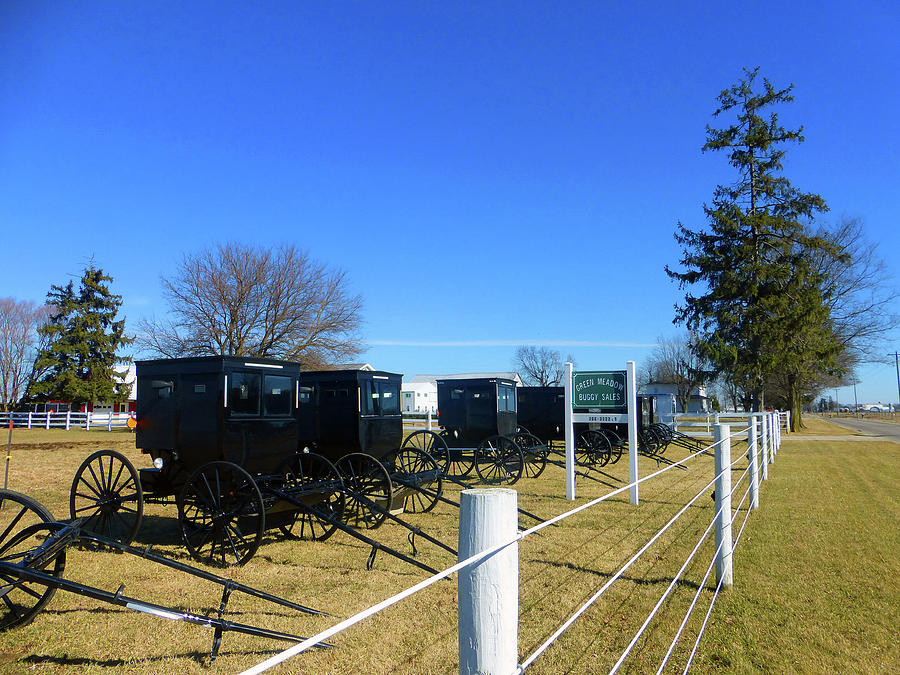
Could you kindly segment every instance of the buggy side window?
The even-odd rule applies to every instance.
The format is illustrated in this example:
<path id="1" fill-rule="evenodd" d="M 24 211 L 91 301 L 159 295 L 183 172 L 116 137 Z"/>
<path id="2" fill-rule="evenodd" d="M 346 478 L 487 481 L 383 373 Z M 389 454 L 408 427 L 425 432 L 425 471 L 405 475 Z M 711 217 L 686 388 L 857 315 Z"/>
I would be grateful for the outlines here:
<path id="1" fill-rule="evenodd" d="M 229 382 L 229 403 L 232 414 L 243 415 L 259 415 L 260 383 L 260 374 L 248 372 L 234 372 Z"/>
<path id="2" fill-rule="evenodd" d="M 375 415 L 378 408 L 378 392 L 374 385 L 374 381 L 368 380 L 361 383 L 360 412 L 365 415 Z"/>
<path id="3" fill-rule="evenodd" d="M 516 411 L 515 398 L 515 392 L 512 386 L 505 385 L 498 385 L 498 411 L 509 411 L 514 412 Z"/>
<path id="4" fill-rule="evenodd" d="M 455 388 L 451 390 L 451 399 L 456 400 L 463 399 L 465 391 L 464 389 Z"/>
<path id="5" fill-rule="evenodd" d="M 300 386 L 298 392 L 298 405 L 303 405 L 311 403 L 312 398 L 313 388 L 311 387 L 304 387 Z"/>
<path id="6" fill-rule="evenodd" d="M 156 393 L 156 397 L 159 399 L 165 399 L 170 397 L 174 390 L 174 381 L 154 380 L 150 383 L 152 388 Z"/>
<path id="7" fill-rule="evenodd" d="M 268 416 L 278 416 L 289 415 L 291 412 L 291 403 L 293 388 L 292 378 L 284 376 L 266 375 L 264 381 L 264 391 L 263 395 L 264 409 L 264 414 Z"/>
<path id="8" fill-rule="evenodd" d="M 400 413 L 400 404 L 399 402 L 400 388 L 399 384 L 384 382 L 379 382 L 377 385 L 380 395 L 380 414 L 385 415 L 394 415 Z"/>

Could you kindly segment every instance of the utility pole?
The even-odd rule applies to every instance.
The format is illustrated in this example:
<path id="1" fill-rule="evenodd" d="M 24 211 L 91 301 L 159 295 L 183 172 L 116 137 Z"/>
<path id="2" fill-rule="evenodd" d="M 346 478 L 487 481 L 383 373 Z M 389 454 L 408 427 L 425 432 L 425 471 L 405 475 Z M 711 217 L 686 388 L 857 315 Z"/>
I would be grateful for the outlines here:
<path id="1" fill-rule="evenodd" d="M 900 403 L 900 354 L 896 351 L 892 354 L 887 355 L 895 357 L 895 367 L 897 372 L 898 392 L 898 403 Z"/>
<path id="2" fill-rule="evenodd" d="M 855 417 L 858 417 L 859 413 L 859 409 L 857 393 L 857 387 L 856 389 L 857 382 L 855 377 L 853 381 L 854 394 L 855 408 L 854 413 L 855 411 Z"/>

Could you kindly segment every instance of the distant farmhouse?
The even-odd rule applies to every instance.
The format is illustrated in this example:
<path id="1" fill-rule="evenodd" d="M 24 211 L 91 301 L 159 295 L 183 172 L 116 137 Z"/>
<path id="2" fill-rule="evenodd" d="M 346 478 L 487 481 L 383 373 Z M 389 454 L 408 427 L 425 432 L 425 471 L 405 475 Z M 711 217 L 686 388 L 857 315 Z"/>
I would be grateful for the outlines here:
<path id="1" fill-rule="evenodd" d="M 676 384 L 670 380 L 664 379 L 657 381 L 652 381 L 640 387 L 639 394 L 643 395 L 662 396 L 670 395 L 675 397 L 675 405 L 678 406 L 677 389 Z M 710 409 L 710 405 L 706 387 L 702 385 L 696 388 L 691 394 L 687 411 L 676 410 L 675 412 L 682 412 L 706 414 Z"/>

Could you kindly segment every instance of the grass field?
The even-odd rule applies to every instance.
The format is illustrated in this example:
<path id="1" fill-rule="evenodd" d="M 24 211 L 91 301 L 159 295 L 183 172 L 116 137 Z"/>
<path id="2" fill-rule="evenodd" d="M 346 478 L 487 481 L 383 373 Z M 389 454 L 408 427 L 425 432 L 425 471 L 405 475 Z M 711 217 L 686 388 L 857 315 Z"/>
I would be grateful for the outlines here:
<path id="1" fill-rule="evenodd" d="M 900 624 L 900 545 L 897 528 L 900 445 L 809 441 L 792 434 L 786 440 L 761 491 L 761 510 L 750 517 L 735 557 L 735 587 L 719 596 L 693 665 L 696 672 L 898 672 L 897 628 Z M 4 633 L 0 642 L 0 673 L 59 672 L 237 673 L 285 647 L 284 643 L 226 633 L 219 659 L 208 665 L 211 630 L 164 620 L 60 592 L 32 624 Z M 520 656 L 525 657 L 601 585 L 682 506 L 712 479 L 712 458 L 692 459 L 687 471 L 676 469 L 641 485 L 641 505 L 634 508 L 623 494 L 520 543 Z M 424 579 L 424 572 L 380 553 L 371 572 L 364 569 L 369 548 L 340 532 L 325 542 L 288 541 L 272 535 L 246 567 L 212 571 L 344 618 Z M 695 504 L 528 672 L 541 673 L 594 673 L 608 671 L 667 586 L 713 515 L 710 487 Z M 438 584 L 332 639 L 339 649 L 310 652 L 271 671 L 322 673 L 456 673 L 456 580 Z M 68 516 L 68 489 L 77 466 L 92 451 L 106 446 L 122 451 L 140 466 L 148 465 L 127 432 L 14 431 L 9 487 L 35 497 L 60 518 Z M 218 588 L 131 557 L 107 552 L 71 550 L 65 577 L 112 591 L 125 584 L 125 594 L 199 613 L 214 611 L 220 601 Z M 654 673 L 706 569 L 713 547 L 709 541 L 624 665 L 622 672 Z M 234 594 L 226 618 L 306 636 L 327 627 L 339 619 L 298 615 Z M 564 471 L 551 465 L 540 478 L 517 483 L 520 506 L 547 518 L 573 506 L 564 496 Z M 137 544 L 193 564 L 179 543 L 174 506 L 148 506 Z M 443 541 L 456 546 L 458 514 L 451 506 L 440 505 L 431 513 L 407 517 Z M 577 505 L 622 485 L 627 473 L 626 459 L 593 480 L 579 479 Z M 682 670 L 713 590 L 707 587 L 667 670 Z M 408 553 L 406 531 L 388 523 L 373 534 L 383 542 Z M 421 559 L 439 569 L 453 563 L 452 555 L 420 540 Z M 656 469 L 656 462 L 641 458 L 642 476 Z M 738 462 L 733 478 L 736 485 L 746 462 Z M 746 489 L 746 481 L 736 489 L 735 507 Z M 734 458 L 740 456 L 744 443 L 734 442 Z M 448 497 L 458 498 L 458 488 L 446 486 Z M 735 536 L 746 512 L 736 517 Z M 684 456 L 674 448 L 665 455 Z"/>

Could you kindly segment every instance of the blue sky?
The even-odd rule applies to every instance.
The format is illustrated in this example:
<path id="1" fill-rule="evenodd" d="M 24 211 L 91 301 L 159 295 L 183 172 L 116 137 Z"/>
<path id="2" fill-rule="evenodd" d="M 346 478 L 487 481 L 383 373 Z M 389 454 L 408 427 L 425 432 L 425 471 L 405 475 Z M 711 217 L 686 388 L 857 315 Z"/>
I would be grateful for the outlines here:
<path id="1" fill-rule="evenodd" d="M 677 220 L 696 228 L 716 185 L 735 179 L 723 156 L 700 153 L 717 94 L 756 64 L 776 86 L 795 85 L 795 102 L 780 111 L 784 125 L 805 125 L 806 143 L 790 148 L 785 172 L 798 188 L 822 194 L 832 210 L 824 218 L 860 217 L 896 280 L 900 278 L 900 228 L 894 218 L 900 181 L 900 6 L 896 2 L 564 3 L 504 2 L 254 2 L 6 2 L 0 4 L 0 225 L 4 236 L 0 295 L 42 302 L 50 285 L 77 276 L 90 258 L 113 277 L 129 324 L 165 313 L 159 278 L 171 274 L 182 256 L 229 239 L 263 246 L 291 241 L 330 266 L 342 268 L 365 301 L 366 360 L 381 369 L 411 374 L 510 369 L 517 344 L 542 344 L 573 355 L 582 369 L 611 369 L 645 359 L 657 338 L 679 332 L 670 320 L 682 293 L 663 273 L 681 254 L 672 236 Z M 894 364 L 864 367 L 857 390 L 861 401 L 898 400 Z M 900 334 L 885 342 L 883 354 L 900 349 Z M 852 402 L 852 387 L 838 393 Z"/>

